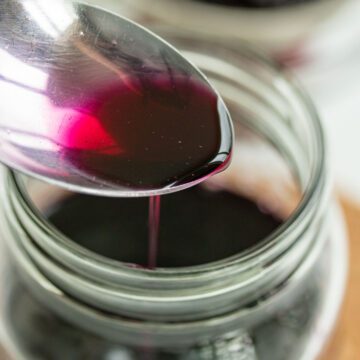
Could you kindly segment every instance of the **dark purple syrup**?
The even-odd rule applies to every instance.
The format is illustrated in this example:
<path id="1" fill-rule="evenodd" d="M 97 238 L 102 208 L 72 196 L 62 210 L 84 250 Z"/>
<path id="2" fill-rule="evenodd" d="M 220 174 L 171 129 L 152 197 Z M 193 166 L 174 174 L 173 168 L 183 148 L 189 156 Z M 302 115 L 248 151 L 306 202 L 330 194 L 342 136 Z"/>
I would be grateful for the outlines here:
<path id="1" fill-rule="evenodd" d="M 217 95 L 206 82 L 175 74 L 171 77 L 155 76 L 142 76 L 140 84 L 137 79 L 128 78 L 126 82 L 120 82 L 94 90 L 88 89 L 86 97 L 76 102 L 76 111 L 64 121 L 58 132 L 58 140 L 63 146 L 62 157 L 65 163 L 70 163 L 79 171 L 102 182 L 107 186 L 122 187 L 133 191 L 159 189 L 176 185 L 195 182 L 219 170 L 226 165 L 230 157 L 232 137 L 228 130 L 225 137 L 222 128 L 223 121 L 219 109 L 222 105 Z M 225 127 L 229 127 L 229 119 L 225 119 Z"/>
<path id="2" fill-rule="evenodd" d="M 49 217 L 50 221 L 62 232 L 78 244 L 96 253 L 109 258 L 145 267 L 178 267 L 198 265 L 223 259 L 241 252 L 254 246 L 260 242 L 280 225 L 281 221 L 268 214 L 261 212 L 257 205 L 251 201 L 227 191 L 211 191 L 199 185 L 192 188 L 162 197 L 161 210 L 161 225 L 158 229 L 159 233 L 158 244 L 153 248 L 156 252 L 149 252 L 148 229 L 147 225 L 148 221 L 149 202 L 147 198 L 110 198 L 96 197 L 78 194 L 66 199 L 55 208 Z M 157 258 L 156 264 L 149 262 L 149 253 L 152 259 Z M 154 208 L 156 214 L 157 209 L 155 200 Z"/>
<path id="3" fill-rule="evenodd" d="M 158 248 L 159 246 L 158 242 L 159 240 L 160 220 L 161 198 L 159 195 L 150 197 L 149 204 L 149 216 L 148 225 L 149 229 L 148 242 L 148 267 L 152 269 L 156 267 L 157 263 Z"/>

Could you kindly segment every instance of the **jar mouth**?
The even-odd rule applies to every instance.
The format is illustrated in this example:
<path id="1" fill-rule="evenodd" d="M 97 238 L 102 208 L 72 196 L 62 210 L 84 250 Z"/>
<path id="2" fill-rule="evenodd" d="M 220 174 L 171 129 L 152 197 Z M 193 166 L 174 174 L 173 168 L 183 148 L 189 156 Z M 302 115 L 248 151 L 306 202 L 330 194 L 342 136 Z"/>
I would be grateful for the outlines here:
<path id="1" fill-rule="evenodd" d="M 296 238 L 295 234 L 300 233 L 311 219 L 312 215 L 320 205 L 320 200 L 327 195 L 326 162 L 325 144 L 323 130 L 317 113 L 310 99 L 292 76 L 284 72 L 277 63 L 270 60 L 260 52 L 253 49 L 245 43 L 240 42 L 240 52 L 251 58 L 255 59 L 265 70 L 270 72 L 273 78 L 272 83 L 283 95 L 292 100 L 291 106 L 295 107 L 305 115 L 310 127 L 311 143 L 313 147 L 310 174 L 307 184 L 303 190 L 303 195 L 296 209 L 284 223 L 257 245 L 230 257 L 217 261 L 189 267 L 159 268 L 152 270 L 130 267 L 124 263 L 104 257 L 88 250 L 74 243 L 48 222 L 45 218 L 31 202 L 27 195 L 21 178 L 14 172 L 10 171 L 10 181 L 20 196 L 24 206 L 43 232 L 54 234 L 57 241 L 53 244 L 55 248 L 73 259 L 80 259 L 84 266 L 90 269 L 99 269 L 113 277 L 127 278 L 147 281 L 151 280 L 156 281 L 163 280 L 167 282 L 186 278 L 197 275 L 201 277 L 206 274 L 222 271 L 231 272 L 233 268 L 246 270 L 264 262 L 264 260 L 272 258 L 290 246 L 289 238 Z"/>

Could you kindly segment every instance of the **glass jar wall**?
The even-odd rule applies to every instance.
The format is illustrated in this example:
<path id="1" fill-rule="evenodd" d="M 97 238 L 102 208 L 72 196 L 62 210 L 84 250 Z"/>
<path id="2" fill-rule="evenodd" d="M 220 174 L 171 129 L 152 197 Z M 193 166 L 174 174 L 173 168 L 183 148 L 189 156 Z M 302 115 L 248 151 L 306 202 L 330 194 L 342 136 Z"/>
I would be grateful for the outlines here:
<path id="1" fill-rule="evenodd" d="M 88 243 L 96 234 L 97 223 L 85 222 L 83 235 L 75 239 L 66 234 L 52 215 L 65 213 L 66 200 L 77 195 L 3 169 L 0 213 L 3 262 L 1 277 L 1 310 L 4 328 L 4 345 L 15 359 L 272 359 L 315 359 L 324 345 L 334 325 L 343 294 L 346 268 L 346 253 L 341 218 L 331 194 L 326 152 L 321 126 L 310 101 L 292 80 L 279 72 L 275 65 L 242 44 L 234 47 L 225 43 L 166 33 L 162 34 L 204 71 L 220 92 L 229 106 L 235 124 L 236 142 L 233 162 L 230 168 L 204 185 L 212 192 L 226 189 L 250 200 L 282 223 L 257 243 L 229 256 L 203 261 L 191 266 L 161 267 L 151 271 L 130 261 L 97 252 Z M 237 231 L 233 234 L 238 244 L 247 239 L 241 237 L 242 221 L 239 217 Z M 75 215 L 62 223 L 79 223 L 82 214 Z M 199 238 L 193 237 L 188 252 L 192 252 Z M 118 237 L 117 241 L 121 249 L 126 239 Z M 220 249 L 226 238 L 219 238 L 217 245 Z M 96 211 L 88 205 L 88 213 Z"/>

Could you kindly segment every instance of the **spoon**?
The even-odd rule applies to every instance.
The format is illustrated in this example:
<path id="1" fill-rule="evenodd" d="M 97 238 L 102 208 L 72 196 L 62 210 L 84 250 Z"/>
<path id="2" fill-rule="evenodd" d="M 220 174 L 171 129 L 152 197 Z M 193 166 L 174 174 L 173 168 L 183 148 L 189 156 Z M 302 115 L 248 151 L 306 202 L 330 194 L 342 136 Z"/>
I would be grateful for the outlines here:
<path id="1" fill-rule="evenodd" d="M 27 174 L 74 191 L 106 196 L 155 196 L 187 188 L 226 168 L 230 160 L 233 137 L 231 119 L 223 101 L 202 73 L 169 44 L 156 35 L 131 21 L 98 8 L 74 1 L 44 0 L 0 0 L 0 161 L 8 166 Z"/>

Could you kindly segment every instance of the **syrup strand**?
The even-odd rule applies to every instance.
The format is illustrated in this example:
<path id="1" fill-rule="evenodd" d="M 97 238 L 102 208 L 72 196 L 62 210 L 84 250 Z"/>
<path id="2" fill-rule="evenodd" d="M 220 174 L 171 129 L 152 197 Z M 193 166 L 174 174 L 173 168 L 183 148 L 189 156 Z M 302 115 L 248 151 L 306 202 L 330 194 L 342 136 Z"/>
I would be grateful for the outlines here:
<path id="1" fill-rule="evenodd" d="M 148 222 L 149 230 L 149 234 L 148 238 L 149 243 L 148 256 L 148 267 L 153 270 L 157 264 L 158 246 L 159 236 L 160 214 L 160 207 L 161 201 L 160 194 L 156 196 L 151 196 L 149 199 L 149 224 Z"/>

